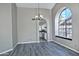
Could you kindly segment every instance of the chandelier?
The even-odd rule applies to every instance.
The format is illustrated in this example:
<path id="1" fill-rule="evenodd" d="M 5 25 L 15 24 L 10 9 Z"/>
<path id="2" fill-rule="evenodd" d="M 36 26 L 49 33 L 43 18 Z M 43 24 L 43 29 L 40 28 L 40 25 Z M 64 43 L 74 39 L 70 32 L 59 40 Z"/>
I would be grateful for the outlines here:
<path id="1" fill-rule="evenodd" d="M 39 2 L 38 4 L 37 11 L 38 9 L 37 13 L 38 11 L 38 15 L 35 16 L 31 19 L 34 20 L 44 20 L 43 14 L 42 16 L 40 13 Z"/>

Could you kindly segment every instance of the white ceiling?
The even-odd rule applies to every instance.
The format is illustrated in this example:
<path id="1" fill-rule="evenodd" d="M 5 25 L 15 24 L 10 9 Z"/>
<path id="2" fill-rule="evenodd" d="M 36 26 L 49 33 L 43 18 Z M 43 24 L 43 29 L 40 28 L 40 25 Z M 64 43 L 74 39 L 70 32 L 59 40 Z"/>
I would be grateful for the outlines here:
<path id="1" fill-rule="evenodd" d="M 38 8 L 38 3 L 16 3 L 17 8 L 18 7 L 22 7 L 31 8 Z M 50 9 L 52 9 L 54 7 L 55 3 L 39 3 L 39 8 Z"/>

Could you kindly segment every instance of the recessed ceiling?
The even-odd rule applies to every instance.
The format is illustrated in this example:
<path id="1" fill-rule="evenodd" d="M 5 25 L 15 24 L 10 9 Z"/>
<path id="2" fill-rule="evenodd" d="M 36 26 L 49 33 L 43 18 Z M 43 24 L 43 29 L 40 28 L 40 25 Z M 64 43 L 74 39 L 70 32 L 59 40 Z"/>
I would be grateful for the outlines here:
<path id="1" fill-rule="evenodd" d="M 16 3 L 17 8 L 18 7 L 22 7 L 31 8 L 38 8 L 38 3 Z M 39 8 L 50 9 L 52 9 L 54 7 L 55 3 L 39 3 Z"/>

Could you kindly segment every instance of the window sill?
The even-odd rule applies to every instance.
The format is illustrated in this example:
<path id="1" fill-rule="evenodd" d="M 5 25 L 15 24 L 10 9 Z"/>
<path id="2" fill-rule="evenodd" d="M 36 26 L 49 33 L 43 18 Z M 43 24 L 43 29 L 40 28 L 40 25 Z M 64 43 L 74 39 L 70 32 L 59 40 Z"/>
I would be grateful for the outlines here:
<path id="1" fill-rule="evenodd" d="M 66 39 L 72 41 L 72 39 L 63 37 L 59 36 L 54 36 L 59 38 Z"/>

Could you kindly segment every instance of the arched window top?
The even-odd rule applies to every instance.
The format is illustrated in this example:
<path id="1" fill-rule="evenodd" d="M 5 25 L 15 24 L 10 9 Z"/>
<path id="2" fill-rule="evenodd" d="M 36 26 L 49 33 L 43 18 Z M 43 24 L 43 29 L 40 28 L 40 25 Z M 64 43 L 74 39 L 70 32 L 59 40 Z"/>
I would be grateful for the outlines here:
<path id="1" fill-rule="evenodd" d="M 61 12 L 59 17 L 64 20 L 68 20 L 66 19 L 71 18 L 72 14 L 71 10 L 69 9 L 71 8 L 66 8 L 61 11 L 63 12 Z"/>

